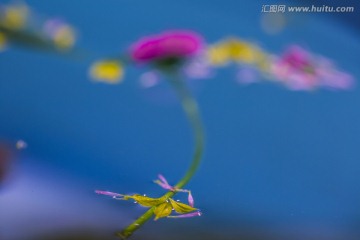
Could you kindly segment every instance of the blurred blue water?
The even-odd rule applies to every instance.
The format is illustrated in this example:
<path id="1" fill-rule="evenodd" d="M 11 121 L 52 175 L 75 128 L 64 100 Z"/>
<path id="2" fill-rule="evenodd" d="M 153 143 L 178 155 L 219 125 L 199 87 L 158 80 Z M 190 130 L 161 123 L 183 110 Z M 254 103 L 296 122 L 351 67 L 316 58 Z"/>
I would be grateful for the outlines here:
<path id="1" fill-rule="evenodd" d="M 214 79 L 198 83 L 195 92 L 201 106 L 208 137 L 206 153 L 201 169 L 189 186 L 193 191 L 197 205 L 205 212 L 202 218 L 181 223 L 181 226 L 191 227 L 194 223 L 198 228 L 212 230 L 213 224 L 229 232 L 248 227 L 268 230 L 274 234 L 290 234 L 293 239 L 356 239 L 360 234 L 360 194 L 359 183 L 360 95 L 359 88 L 344 93 L 322 90 L 314 92 L 292 92 L 273 84 L 263 84 L 241 87 L 236 84 L 232 70 L 223 70 Z M 30 179 L 41 179 L 41 171 L 48 171 L 43 178 L 50 195 L 57 191 L 49 186 L 56 183 L 78 193 L 73 195 L 77 200 L 94 201 L 92 206 L 113 204 L 90 193 L 97 188 L 127 193 L 135 192 L 159 195 L 162 191 L 150 182 L 161 172 L 173 183 L 181 177 L 189 163 L 192 147 L 191 134 L 179 105 L 171 98 L 152 99 L 150 90 L 141 89 L 136 81 L 141 71 L 129 69 L 124 84 L 113 86 L 95 84 L 89 81 L 86 72 L 91 60 L 81 61 L 16 49 L 12 49 L 0 54 L 0 138 L 11 140 L 23 139 L 29 144 L 17 166 Z M 279 52 L 288 44 L 297 43 L 334 60 L 339 66 L 359 79 L 360 71 L 358 65 L 360 58 L 359 32 L 329 16 L 305 15 L 292 15 L 284 31 L 276 35 L 268 35 L 260 28 L 261 2 L 225 0 L 199 1 L 117 1 L 33 1 L 26 2 L 37 11 L 52 16 L 63 16 L 80 30 L 80 47 L 93 50 L 94 58 L 122 51 L 140 36 L 173 28 L 190 29 L 200 32 L 210 43 L 228 35 L 234 35 L 258 42 L 268 51 Z M 119 207 L 103 211 L 101 219 L 108 219 L 110 228 L 115 227 L 113 211 L 126 212 L 128 218 L 135 218 L 142 211 L 124 203 L 119 203 Z M 11 235 L 8 230 L 17 224 L 16 217 L 11 221 L 0 217 L 0 223 L 7 237 Z M 165 226 L 174 227 L 179 222 L 150 224 L 152 229 L 161 229 Z M 10 198 L 2 203 L 9 213 L 17 206 Z M 27 196 L 35 201 L 41 196 L 30 192 Z M 32 172 L 31 165 L 42 166 L 40 171 Z M 81 217 L 81 204 L 73 214 Z M 62 201 L 60 195 L 53 203 L 57 207 Z M 73 212 L 74 206 L 68 205 L 63 211 Z M 72 187 L 69 179 L 80 182 Z M 124 220 L 118 224 L 123 226 L 131 220 Z M 28 218 L 37 217 L 32 213 L 28 213 Z M 172 94 L 166 91 L 161 94 Z M 63 219 L 71 218 L 70 214 Z"/>

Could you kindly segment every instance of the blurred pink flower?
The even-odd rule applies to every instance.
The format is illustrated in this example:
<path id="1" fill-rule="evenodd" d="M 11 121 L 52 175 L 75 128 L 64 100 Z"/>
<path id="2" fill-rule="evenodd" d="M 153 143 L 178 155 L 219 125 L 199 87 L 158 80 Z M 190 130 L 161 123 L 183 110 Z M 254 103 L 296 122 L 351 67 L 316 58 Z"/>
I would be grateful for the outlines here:
<path id="1" fill-rule="evenodd" d="M 309 53 L 300 47 L 296 45 L 294 45 L 289 47 L 287 51 L 285 52 L 280 61 L 284 64 L 288 65 L 295 69 L 302 70 L 307 71 L 305 70 L 311 71 L 311 66 L 310 53 Z"/>
<path id="2" fill-rule="evenodd" d="M 353 85 L 353 79 L 351 75 L 337 70 L 335 65 L 329 60 L 321 56 L 316 56 L 296 45 L 294 45 L 289 47 L 283 55 L 279 58 L 274 60 L 271 71 L 275 78 L 286 85 L 289 89 L 296 90 L 312 90 L 321 87 L 325 87 L 337 89 L 350 89 Z"/>
<path id="3" fill-rule="evenodd" d="M 345 72 L 340 71 L 336 69 L 336 66 L 332 62 L 327 59 L 323 58 L 319 58 L 318 61 L 318 65 L 317 74 L 320 80 L 322 85 L 330 88 L 337 89 L 348 89 L 353 87 L 355 83 L 353 76 Z"/>
<path id="4" fill-rule="evenodd" d="M 142 38 L 131 47 L 131 58 L 137 62 L 149 62 L 168 59 L 169 58 L 185 58 L 193 55 L 197 53 L 202 47 L 202 39 L 197 33 L 189 31 L 169 31 L 158 35 L 150 36 Z"/>

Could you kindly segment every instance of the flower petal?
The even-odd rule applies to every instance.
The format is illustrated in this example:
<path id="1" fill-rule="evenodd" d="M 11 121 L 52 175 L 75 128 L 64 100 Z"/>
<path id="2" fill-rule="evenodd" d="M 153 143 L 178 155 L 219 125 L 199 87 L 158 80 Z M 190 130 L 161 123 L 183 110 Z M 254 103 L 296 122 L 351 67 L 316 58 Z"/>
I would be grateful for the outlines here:
<path id="1" fill-rule="evenodd" d="M 159 219 L 160 218 L 166 217 L 170 215 L 172 211 L 172 206 L 169 202 L 165 202 L 161 204 L 155 208 L 154 213 L 156 217 L 155 216 L 155 220 Z"/>
<path id="2" fill-rule="evenodd" d="M 195 217 L 200 216 L 203 214 L 199 211 L 194 212 L 185 214 L 184 214 L 173 216 L 168 216 L 168 218 L 184 218 Z"/>
<path id="3" fill-rule="evenodd" d="M 112 192 L 106 191 L 97 190 L 94 192 L 98 194 L 110 196 L 115 198 L 118 197 L 124 197 L 124 195 L 122 194 Z"/>
<path id="4" fill-rule="evenodd" d="M 208 60 L 212 66 L 223 66 L 229 63 L 231 59 L 229 54 L 228 50 L 224 44 L 220 43 L 209 47 L 207 50 L 207 54 Z"/>
<path id="5" fill-rule="evenodd" d="M 166 184 L 169 185 L 166 179 L 163 175 L 159 174 L 158 177 L 160 180 L 161 181 Z"/>
<path id="6" fill-rule="evenodd" d="M 188 194 L 188 201 L 190 206 L 193 207 L 194 207 L 194 201 L 193 197 L 191 193 L 191 191 L 189 191 Z"/>
<path id="7" fill-rule="evenodd" d="M 163 188 L 167 190 L 173 191 L 175 190 L 174 187 L 173 187 L 168 183 L 166 179 L 163 175 L 159 174 L 158 176 L 159 180 L 155 180 L 154 182 Z"/>
<path id="8" fill-rule="evenodd" d="M 161 180 L 156 180 L 153 182 L 157 184 L 164 189 L 172 191 L 174 190 L 173 187 L 160 181 Z"/>
<path id="9" fill-rule="evenodd" d="M 124 196 L 124 200 L 127 200 L 132 199 L 136 201 L 139 204 L 146 207 L 151 207 L 159 205 L 165 202 L 166 200 L 166 198 L 165 197 L 157 198 L 153 198 L 145 196 L 139 195 L 140 194 L 135 194 L 131 196 Z"/>
<path id="10" fill-rule="evenodd" d="M 202 46 L 202 38 L 197 33 L 189 31 L 178 30 L 176 31 L 171 31 L 152 36 L 149 36 L 141 39 L 132 46 L 130 50 L 132 59 L 138 62 L 150 62 L 173 57 L 178 58 L 184 58 L 192 56 L 200 50 Z"/>
<path id="11" fill-rule="evenodd" d="M 176 212 L 182 214 L 192 212 L 197 210 L 197 209 L 193 207 L 183 203 L 174 201 L 174 200 L 170 198 L 171 199 L 169 199 L 172 205 L 172 206 Z"/>

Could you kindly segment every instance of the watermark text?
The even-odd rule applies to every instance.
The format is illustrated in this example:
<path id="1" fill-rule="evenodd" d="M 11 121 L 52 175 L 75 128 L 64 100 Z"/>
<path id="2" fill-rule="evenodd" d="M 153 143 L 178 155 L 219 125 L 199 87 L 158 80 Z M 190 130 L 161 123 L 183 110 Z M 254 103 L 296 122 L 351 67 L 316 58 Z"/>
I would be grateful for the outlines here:
<path id="1" fill-rule="evenodd" d="M 314 6 L 316 5 L 308 6 L 297 6 L 277 5 L 262 5 L 262 7 L 261 12 L 268 13 L 273 13 L 298 12 L 298 13 L 302 12 L 307 13 L 305 12 L 312 13 L 324 13 L 322 12 L 329 13 L 341 13 L 354 12 L 354 7 L 348 6 L 337 7 L 324 5 L 320 6 Z"/>

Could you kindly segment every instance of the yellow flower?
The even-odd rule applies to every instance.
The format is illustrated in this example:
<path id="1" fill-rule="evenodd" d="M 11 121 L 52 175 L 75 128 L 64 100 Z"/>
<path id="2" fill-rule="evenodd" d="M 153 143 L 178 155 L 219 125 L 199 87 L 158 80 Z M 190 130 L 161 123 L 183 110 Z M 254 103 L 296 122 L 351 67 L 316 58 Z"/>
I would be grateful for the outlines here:
<path id="1" fill-rule="evenodd" d="M 166 217 L 173 218 L 183 218 L 190 217 L 201 216 L 201 212 L 197 209 L 190 205 L 185 204 L 174 200 L 165 196 L 158 198 L 153 198 L 137 194 L 131 195 L 127 195 L 106 191 L 95 190 L 96 193 L 113 197 L 114 199 L 123 200 L 133 200 L 140 205 L 146 207 L 155 207 L 154 212 L 155 216 L 155 220 Z M 178 214 L 170 216 L 173 211 Z"/>
<path id="2" fill-rule="evenodd" d="M 262 71 L 268 71 L 269 67 L 269 59 L 268 54 L 264 52 L 257 46 L 245 41 L 235 38 L 229 38 L 224 40 L 209 47 L 207 51 L 207 56 L 211 65 L 218 66 L 222 66 L 232 62 L 250 64 L 254 65 Z"/>
<path id="3" fill-rule="evenodd" d="M 154 221 L 155 220 L 158 220 L 160 218 L 167 217 L 172 213 L 173 207 L 170 202 L 164 202 L 157 206 L 154 211 L 155 217 Z"/>
<path id="4" fill-rule="evenodd" d="M 23 5 L 13 5 L 15 6 L 10 6 L 5 9 L 4 14 L 1 18 L 1 23 L 8 28 L 15 29 L 20 29 L 24 27 L 26 23 L 27 17 L 28 19 L 29 10 L 27 6 Z"/>
<path id="5" fill-rule="evenodd" d="M 160 174 L 158 174 L 159 179 L 154 182 L 159 185 L 163 188 L 172 192 L 184 192 L 188 193 L 188 199 L 189 205 L 176 201 L 170 197 L 166 195 L 158 198 L 147 197 L 146 195 L 132 194 L 134 195 L 127 195 L 106 191 L 96 190 L 95 192 L 98 194 L 106 195 L 118 200 L 134 200 L 138 204 L 145 207 L 154 207 L 155 220 L 166 217 L 171 218 L 185 218 L 192 217 L 201 216 L 200 210 L 194 207 L 194 200 L 192 196 L 191 191 L 170 186 L 166 179 Z M 177 215 L 170 215 L 174 211 Z"/>
<path id="6" fill-rule="evenodd" d="M 227 50 L 228 48 L 228 53 L 233 61 L 240 62 L 249 63 L 253 63 L 256 61 L 257 53 L 256 55 L 256 50 L 251 44 L 241 41 L 237 39 L 230 39 L 226 41 Z"/>
<path id="7" fill-rule="evenodd" d="M 5 34 L 1 32 L 0 33 L 0 51 L 4 50 L 6 47 L 7 40 Z"/>
<path id="8" fill-rule="evenodd" d="M 65 25 L 63 26 L 62 26 L 54 33 L 53 40 L 56 46 L 60 49 L 66 49 L 70 48 L 74 45 L 75 41 L 75 35 L 74 30 L 69 26 Z"/>
<path id="9" fill-rule="evenodd" d="M 95 81 L 104 82 L 112 84 L 115 84 L 120 82 L 123 76 L 123 68 L 120 62 L 116 60 L 102 60 L 96 62 L 91 66 L 90 70 L 90 74 L 91 78 L 95 80 Z"/>
<path id="10" fill-rule="evenodd" d="M 227 64 L 231 60 L 227 46 L 225 44 L 219 43 L 221 44 L 216 44 L 212 46 L 210 46 L 207 52 L 207 56 L 211 65 L 218 66 L 222 66 Z"/>
<path id="11" fill-rule="evenodd" d="M 209 60 L 211 64 L 217 66 L 221 66 L 233 61 L 237 62 L 252 63 L 256 61 L 257 54 L 257 49 L 249 43 L 239 40 L 235 38 L 231 38 L 218 43 L 213 45 L 209 47 L 208 52 L 207 52 Z"/>

